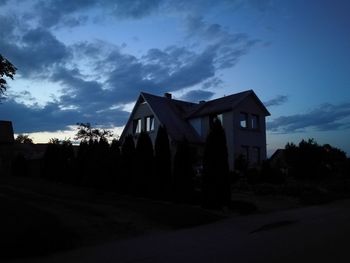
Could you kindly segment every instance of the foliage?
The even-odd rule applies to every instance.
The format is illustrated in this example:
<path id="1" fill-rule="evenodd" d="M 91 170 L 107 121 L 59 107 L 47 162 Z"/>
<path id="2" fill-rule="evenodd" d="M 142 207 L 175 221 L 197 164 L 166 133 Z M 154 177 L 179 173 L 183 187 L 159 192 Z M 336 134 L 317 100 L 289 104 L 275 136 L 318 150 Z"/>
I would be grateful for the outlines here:
<path id="1" fill-rule="evenodd" d="M 203 205 L 210 208 L 218 208 L 224 205 L 228 205 L 230 201 L 229 169 L 228 162 L 228 157 L 225 132 L 219 120 L 215 120 L 207 137 L 205 146 L 203 162 L 203 185 L 202 189 L 203 195 Z"/>
<path id="2" fill-rule="evenodd" d="M 142 131 L 139 135 L 136 146 L 136 164 L 137 162 L 136 172 L 133 179 L 134 179 L 132 183 L 134 187 L 134 194 L 144 196 L 151 196 L 150 189 L 150 183 L 152 182 L 153 170 L 153 163 L 154 159 L 153 152 L 153 147 L 152 142 L 147 132 Z"/>
<path id="3" fill-rule="evenodd" d="M 323 145 L 319 145 L 315 140 L 309 139 L 308 141 L 302 140 L 298 145 L 298 146 L 292 143 L 288 143 L 285 148 L 286 160 L 289 166 L 290 174 L 294 177 L 300 179 L 307 179 L 316 180 L 322 179 L 331 175 L 339 174 L 339 167 L 341 163 L 345 163 L 347 159 L 345 153 L 339 149 L 333 147 L 328 144 Z"/>
<path id="4" fill-rule="evenodd" d="M 46 149 L 43 160 L 43 177 L 44 177 L 52 181 L 63 182 L 72 182 L 72 177 L 74 170 L 74 152 L 72 144 L 69 139 L 61 141 L 55 138 L 49 140 L 50 141 Z"/>
<path id="5" fill-rule="evenodd" d="M 193 156 L 191 156 L 190 149 L 188 141 L 184 138 L 181 142 L 178 143 L 176 152 L 174 158 L 174 170 L 173 174 L 174 180 L 174 197 L 176 201 L 183 202 L 193 202 L 195 198 L 194 183 L 194 171 L 192 165 Z"/>
<path id="6" fill-rule="evenodd" d="M 75 139 L 78 140 L 98 140 L 98 141 L 103 138 L 109 138 L 113 136 L 113 134 L 111 131 L 103 129 L 97 128 L 93 128 L 90 123 L 77 123 L 78 127 L 78 130 L 75 136 Z"/>
<path id="7" fill-rule="evenodd" d="M 29 137 L 29 135 L 20 134 L 16 137 L 15 142 L 20 143 L 29 144 L 33 144 L 33 140 Z"/>
<path id="8" fill-rule="evenodd" d="M 0 54 L 0 99 L 3 95 L 7 88 L 7 82 L 4 78 L 4 77 L 8 77 L 12 79 L 13 79 L 17 69 L 15 66 L 13 66 L 11 62 L 5 58 Z"/>
<path id="9" fill-rule="evenodd" d="M 121 150 L 121 179 L 123 186 L 124 192 L 129 193 L 132 191 L 132 183 L 134 180 L 136 170 L 135 166 L 136 154 L 135 144 L 132 135 L 127 135 L 122 145 Z"/>
<path id="10" fill-rule="evenodd" d="M 153 179 L 150 186 L 151 191 L 158 197 L 163 199 L 167 199 L 170 197 L 171 189 L 171 155 L 170 150 L 169 139 L 167 131 L 164 126 L 159 126 L 155 142 L 155 176 L 151 179 Z"/>

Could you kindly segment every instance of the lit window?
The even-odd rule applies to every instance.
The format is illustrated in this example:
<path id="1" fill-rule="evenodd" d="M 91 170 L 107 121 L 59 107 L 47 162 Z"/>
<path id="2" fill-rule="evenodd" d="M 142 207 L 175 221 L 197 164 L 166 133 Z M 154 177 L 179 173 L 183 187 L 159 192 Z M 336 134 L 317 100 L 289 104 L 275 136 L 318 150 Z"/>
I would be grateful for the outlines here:
<path id="1" fill-rule="evenodd" d="M 258 115 L 254 115 L 254 113 L 251 117 L 251 128 L 254 129 L 259 129 L 259 117 Z"/>
<path id="2" fill-rule="evenodd" d="M 214 114 L 210 116 L 210 127 L 212 127 L 215 121 L 218 120 L 220 121 L 221 125 L 223 125 L 223 114 Z"/>
<path id="3" fill-rule="evenodd" d="M 223 114 L 218 114 L 216 117 L 221 123 L 223 126 Z"/>
<path id="4" fill-rule="evenodd" d="M 135 119 L 133 125 L 134 134 L 135 133 L 141 133 L 142 129 L 142 123 L 141 119 Z"/>
<path id="5" fill-rule="evenodd" d="M 248 114 L 246 113 L 240 113 L 240 127 L 243 128 L 248 128 Z"/>
<path id="6" fill-rule="evenodd" d="M 153 116 L 149 116 L 147 117 L 146 118 L 146 131 L 153 131 L 154 129 L 154 118 Z"/>

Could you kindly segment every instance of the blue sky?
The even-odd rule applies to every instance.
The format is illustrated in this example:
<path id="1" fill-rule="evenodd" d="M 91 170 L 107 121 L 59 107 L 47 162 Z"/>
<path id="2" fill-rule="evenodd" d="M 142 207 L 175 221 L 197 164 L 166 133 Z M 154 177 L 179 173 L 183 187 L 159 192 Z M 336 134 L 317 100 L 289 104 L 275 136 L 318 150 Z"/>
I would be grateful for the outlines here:
<path id="1" fill-rule="evenodd" d="M 135 1 L 121 0 L 0 0 L 0 53 L 11 61 L 18 69 L 14 82 L 10 81 L 6 99 L 0 106 L 0 119 L 8 119 L 13 121 L 15 132 L 28 134 L 38 142 L 46 142 L 50 138 L 74 137 L 74 124 L 78 122 L 90 122 L 103 128 L 114 128 L 118 134 L 128 118 L 130 107 L 141 91 L 157 94 L 172 92 L 176 98 L 194 101 L 211 99 L 253 88 L 272 114 L 267 120 L 268 126 L 267 136 L 269 153 L 291 141 L 298 142 L 303 138 L 313 138 L 320 143 L 329 143 L 350 153 L 350 18 L 350 1 L 339 1 L 215 0 L 177 0 L 139 0 Z"/>

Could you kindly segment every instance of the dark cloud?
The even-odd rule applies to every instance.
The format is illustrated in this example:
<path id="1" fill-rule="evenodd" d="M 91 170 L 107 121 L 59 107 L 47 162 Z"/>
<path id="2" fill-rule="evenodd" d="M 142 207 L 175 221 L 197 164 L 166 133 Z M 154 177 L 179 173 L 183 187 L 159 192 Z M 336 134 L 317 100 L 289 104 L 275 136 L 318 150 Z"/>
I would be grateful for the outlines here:
<path id="1" fill-rule="evenodd" d="M 264 102 L 264 104 L 266 107 L 277 106 L 281 105 L 287 102 L 288 100 L 288 96 L 283 95 L 279 95 L 274 98 Z"/>
<path id="2" fill-rule="evenodd" d="M 117 0 L 119 1 L 114 1 L 114 7 L 112 11 L 112 13 L 118 17 L 124 17 L 141 18 L 151 14 L 159 8 L 162 1 L 160 0 L 139 0 L 135 1 L 125 0 Z"/>
<path id="3" fill-rule="evenodd" d="M 0 49 L 5 55 L 18 69 L 17 73 L 25 77 L 31 76 L 42 77 L 42 73 L 47 74 L 53 67 L 66 62 L 71 57 L 71 53 L 67 47 L 61 42 L 48 30 L 41 28 L 30 29 L 21 34 L 15 33 L 15 29 L 11 27 L 11 21 L 15 23 L 19 21 L 15 19 L 7 19 L 3 17 L 0 17 L 0 21 L 9 24 L 6 28 L 7 32 L 6 36 L 0 39 Z"/>
<path id="4" fill-rule="evenodd" d="M 248 53 L 251 48 L 260 42 L 260 40 L 251 38 L 247 35 L 243 33 L 239 33 L 233 34 L 224 29 L 221 25 L 217 24 L 210 24 L 205 22 L 202 17 L 196 16 L 188 16 L 186 23 L 188 38 L 191 39 L 197 39 L 201 42 L 206 43 L 208 49 L 209 49 L 216 53 L 215 61 L 215 65 L 217 69 L 224 69 L 233 67 L 239 60 L 242 56 Z"/>
<path id="5" fill-rule="evenodd" d="M 39 17 L 39 24 L 46 28 L 51 27 L 63 22 L 68 26 L 73 26 L 81 24 L 82 20 L 84 20 L 83 16 L 73 17 L 71 15 L 79 11 L 80 12 L 84 11 L 95 6 L 98 1 L 94 0 L 73 0 L 75 1 L 69 0 L 42 0 L 37 2 L 34 7 L 34 11 L 37 17 Z"/>
<path id="6" fill-rule="evenodd" d="M 346 129 L 350 129 L 350 103 L 344 103 L 339 105 L 325 104 L 307 113 L 303 114 L 297 114 L 289 116 L 283 116 L 279 117 L 268 123 L 268 129 L 273 132 L 289 133 L 300 132 L 304 131 L 308 129 L 314 129 L 319 131 L 342 130 Z"/>
<path id="7" fill-rule="evenodd" d="M 244 34 L 232 34 L 217 24 L 209 24 L 199 17 L 190 17 L 187 24 L 190 37 L 189 46 L 171 46 L 161 49 L 153 48 L 140 57 L 123 52 L 123 47 L 97 40 L 76 43 L 68 46 L 55 37 L 52 27 L 66 25 L 71 26 L 78 25 L 87 20 L 83 13 L 93 7 L 105 8 L 117 16 L 140 18 L 163 8 L 166 2 L 170 9 L 170 2 L 141 0 L 137 1 L 111 1 L 81 0 L 75 1 L 60 0 L 56 1 L 37 1 L 36 10 L 40 15 L 36 18 L 27 17 L 31 22 L 35 19 L 39 21 L 40 27 L 35 27 L 35 23 L 30 23 L 13 16 L 0 16 L 0 23 L 5 27 L 0 32 L 0 51 L 5 53 L 7 58 L 18 68 L 18 75 L 28 80 L 32 78 L 41 79 L 57 84 L 61 87 L 60 95 L 43 107 L 38 107 L 28 93 L 13 95 L 2 107 L 3 118 L 11 119 L 16 122 L 17 132 L 48 131 L 61 130 L 78 122 L 93 122 L 105 125 L 124 125 L 128 115 L 121 107 L 135 100 L 140 91 L 161 94 L 196 86 L 205 89 L 219 87 L 222 82 L 217 74 L 220 70 L 233 67 L 237 62 L 257 41 Z M 193 90 L 184 95 L 188 100 L 205 100 L 213 96 L 213 92 L 205 90 Z M 21 101 L 30 101 L 35 106 L 28 106 Z M 206 43 L 194 48 L 197 41 Z"/>
<path id="8" fill-rule="evenodd" d="M 37 23 L 46 28 L 58 26 L 64 26 L 71 27 L 79 25 L 87 21 L 87 17 L 81 14 L 85 12 L 87 13 L 92 10 L 97 11 L 101 11 L 101 16 L 105 17 L 107 15 L 113 16 L 120 19 L 139 19 L 157 13 L 170 13 L 193 14 L 197 14 L 205 12 L 208 8 L 213 9 L 220 6 L 226 9 L 234 11 L 240 8 L 251 8 L 263 12 L 274 6 L 271 0 L 192 0 L 179 0 L 175 1 L 171 0 L 85 0 L 31 0 L 32 4 L 32 10 L 28 10 L 25 18 L 36 21 Z M 9 0 L 0 0 L 0 5 L 4 5 Z M 215 31 L 215 26 L 210 29 Z"/>
<path id="9" fill-rule="evenodd" d="M 181 98 L 183 100 L 193 102 L 205 101 L 210 99 L 214 94 L 213 92 L 202 90 L 192 90 L 184 94 Z"/>
<path id="10" fill-rule="evenodd" d="M 17 102 L 11 99 L 0 105 L 2 115 L 1 118 L 11 120 L 14 124 L 15 133 L 24 133 L 46 131 L 56 131 L 68 129 L 68 126 L 76 124 L 78 122 L 89 122 L 99 124 L 105 127 L 119 126 L 124 125 L 130 113 L 124 111 L 120 108 L 108 109 L 102 110 L 98 112 L 88 112 L 84 110 L 68 109 L 62 109 L 61 103 L 57 102 L 51 102 L 43 107 L 39 107 L 38 105 L 30 106 Z"/>
<path id="11" fill-rule="evenodd" d="M 224 83 L 223 82 L 220 78 L 216 77 L 214 77 L 204 82 L 202 86 L 203 89 L 215 88 L 222 87 L 220 86 Z"/>

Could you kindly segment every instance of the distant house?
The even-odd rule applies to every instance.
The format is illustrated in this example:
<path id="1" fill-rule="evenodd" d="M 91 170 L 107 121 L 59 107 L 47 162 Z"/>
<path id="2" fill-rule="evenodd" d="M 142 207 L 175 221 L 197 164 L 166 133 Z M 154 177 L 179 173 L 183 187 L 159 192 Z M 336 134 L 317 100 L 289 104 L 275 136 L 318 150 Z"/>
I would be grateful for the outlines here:
<path id="1" fill-rule="evenodd" d="M 11 165 L 11 161 L 13 157 L 13 153 L 14 137 L 12 122 L 10 121 L 0 120 L 0 175 L 9 174 L 10 169 Z"/>
<path id="2" fill-rule="evenodd" d="M 39 175 L 40 171 L 40 162 L 44 155 L 47 145 L 48 144 L 42 144 L 20 143 L 16 142 L 14 138 L 14 133 L 12 123 L 11 121 L 0 120 L 0 176 L 5 175 L 9 175 L 12 173 L 14 162 L 18 156 L 22 156 L 27 162 L 28 168 L 27 166 L 28 174 L 33 175 Z"/>
<path id="3" fill-rule="evenodd" d="M 139 96 L 121 136 L 121 141 L 129 134 L 133 135 L 136 140 L 139 133 L 142 131 L 148 132 L 154 145 L 157 130 L 160 125 L 164 125 L 168 132 L 173 153 L 177 143 L 185 138 L 189 141 L 193 148 L 197 150 L 199 155 L 203 151 L 203 147 L 213 121 L 216 118 L 220 120 L 225 130 L 227 142 L 229 165 L 231 170 L 233 170 L 235 160 L 239 155 L 243 155 L 247 159 L 251 165 L 257 164 L 266 158 L 266 133 L 265 118 L 270 115 L 267 109 L 252 90 L 246 91 L 205 102 L 194 103 L 173 99 L 171 94 L 167 93 L 163 97 L 141 92 Z"/>

